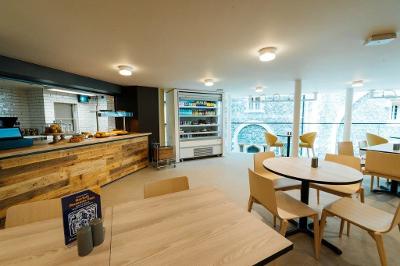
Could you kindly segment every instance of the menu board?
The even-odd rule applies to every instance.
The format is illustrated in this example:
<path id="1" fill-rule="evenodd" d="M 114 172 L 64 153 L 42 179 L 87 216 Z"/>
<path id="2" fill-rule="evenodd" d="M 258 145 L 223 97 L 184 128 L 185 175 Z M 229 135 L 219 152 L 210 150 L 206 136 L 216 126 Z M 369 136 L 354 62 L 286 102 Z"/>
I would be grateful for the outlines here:
<path id="1" fill-rule="evenodd" d="M 64 229 L 65 245 L 67 245 L 76 240 L 77 231 L 82 227 L 88 225 L 91 220 L 102 217 L 101 210 L 101 202 L 100 195 L 90 190 L 85 190 L 64 197 L 61 199 L 63 216 L 63 225 Z"/>

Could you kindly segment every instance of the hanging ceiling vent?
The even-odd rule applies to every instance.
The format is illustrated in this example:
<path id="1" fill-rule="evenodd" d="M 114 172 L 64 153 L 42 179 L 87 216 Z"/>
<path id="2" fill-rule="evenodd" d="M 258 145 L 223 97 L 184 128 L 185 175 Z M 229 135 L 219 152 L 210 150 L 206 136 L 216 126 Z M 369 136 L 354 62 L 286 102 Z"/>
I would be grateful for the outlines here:
<path id="1" fill-rule="evenodd" d="M 364 45 L 367 46 L 375 46 L 384 45 L 389 43 L 397 38 L 397 34 L 395 33 L 387 33 L 383 34 L 378 34 L 372 35 L 365 41 Z"/>

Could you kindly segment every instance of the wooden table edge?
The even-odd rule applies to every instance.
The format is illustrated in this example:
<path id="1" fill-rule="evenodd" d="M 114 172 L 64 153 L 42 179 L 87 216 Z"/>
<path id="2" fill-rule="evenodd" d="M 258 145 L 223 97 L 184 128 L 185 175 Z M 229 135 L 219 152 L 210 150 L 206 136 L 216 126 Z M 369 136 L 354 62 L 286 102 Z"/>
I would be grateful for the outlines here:
<path id="1" fill-rule="evenodd" d="M 315 180 L 309 179 L 311 180 L 305 180 L 301 178 L 296 177 L 280 173 L 276 171 L 270 169 L 263 164 L 263 167 L 267 170 L 277 175 L 285 177 L 291 179 L 297 180 L 303 182 L 315 183 L 319 184 L 334 185 L 345 185 L 356 184 L 362 182 L 363 178 L 357 181 L 345 182 L 335 182 L 323 181 Z"/>
<path id="2" fill-rule="evenodd" d="M 291 241 L 291 245 L 279 251 L 271 256 L 270 256 L 255 264 L 253 265 L 256 266 L 261 266 L 266 264 L 276 259 L 289 252 L 294 249 L 294 245 Z"/>

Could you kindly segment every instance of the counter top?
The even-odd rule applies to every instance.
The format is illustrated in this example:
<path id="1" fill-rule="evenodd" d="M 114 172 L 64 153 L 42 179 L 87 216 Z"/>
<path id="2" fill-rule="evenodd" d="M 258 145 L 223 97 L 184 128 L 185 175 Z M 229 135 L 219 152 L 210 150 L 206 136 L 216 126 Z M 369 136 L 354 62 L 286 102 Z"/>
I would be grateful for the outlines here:
<path id="1" fill-rule="evenodd" d="M 0 150 L 0 160 L 5 159 L 16 157 L 24 156 L 34 154 L 43 153 L 60 150 L 70 149 L 78 147 L 98 144 L 123 140 L 145 136 L 151 135 L 151 133 L 131 133 L 131 134 L 119 136 L 112 136 L 104 138 L 97 138 L 85 139 L 84 141 L 77 143 L 62 142 L 54 144 L 47 144 L 49 143 L 41 144 L 37 144 L 30 147 L 21 148 L 5 150 Z"/>

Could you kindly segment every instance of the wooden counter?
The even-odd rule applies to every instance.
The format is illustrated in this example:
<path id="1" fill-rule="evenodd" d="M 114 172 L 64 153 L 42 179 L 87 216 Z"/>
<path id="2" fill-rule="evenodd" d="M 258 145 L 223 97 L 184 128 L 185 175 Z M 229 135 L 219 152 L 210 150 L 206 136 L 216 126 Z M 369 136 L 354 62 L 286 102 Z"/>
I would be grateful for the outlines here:
<path id="1" fill-rule="evenodd" d="M 79 143 L 67 143 L 36 145 L 32 147 L 0 151 L 0 219 L 5 217 L 6 209 L 13 205 L 24 202 L 58 197 L 87 188 L 99 185 L 101 186 L 148 166 L 148 133 L 129 134 L 129 135 L 87 140 Z"/>

